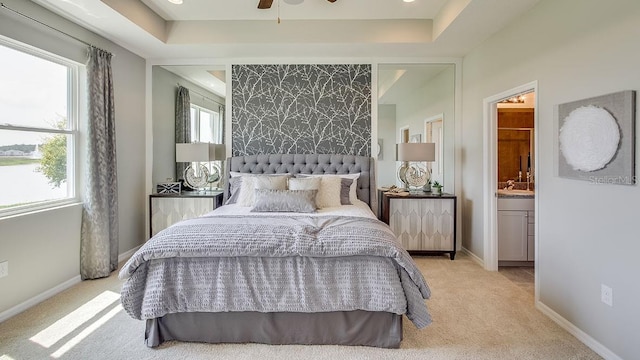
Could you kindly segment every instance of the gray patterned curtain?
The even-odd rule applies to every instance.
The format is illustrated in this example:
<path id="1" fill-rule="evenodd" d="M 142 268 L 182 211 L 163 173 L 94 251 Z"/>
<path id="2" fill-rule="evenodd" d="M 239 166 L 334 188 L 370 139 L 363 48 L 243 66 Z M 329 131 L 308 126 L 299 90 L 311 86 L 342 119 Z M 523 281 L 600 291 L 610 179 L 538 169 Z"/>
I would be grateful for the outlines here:
<path id="1" fill-rule="evenodd" d="M 81 236 L 80 262 L 82 279 L 92 279 L 106 277 L 113 271 L 117 269 L 119 239 L 118 234 L 118 218 L 116 156 L 114 99 L 111 60 L 112 54 L 94 47 L 90 47 L 87 66 L 88 92 L 87 159 L 85 178 L 85 192 L 83 202 L 83 210 Z"/>
<path id="2" fill-rule="evenodd" d="M 190 108 L 190 102 L 189 89 L 179 85 L 177 93 L 175 111 L 175 143 L 191 143 L 191 131 Z M 190 163 L 178 162 L 176 164 L 176 180 L 183 178 L 183 174 L 185 169 Z"/>

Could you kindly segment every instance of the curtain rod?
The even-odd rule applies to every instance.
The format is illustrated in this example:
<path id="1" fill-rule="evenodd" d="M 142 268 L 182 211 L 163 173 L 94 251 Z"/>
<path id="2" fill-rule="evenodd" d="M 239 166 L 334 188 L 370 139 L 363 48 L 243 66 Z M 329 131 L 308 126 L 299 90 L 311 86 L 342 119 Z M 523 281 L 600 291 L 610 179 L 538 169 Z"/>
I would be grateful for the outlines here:
<path id="1" fill-rule="evenodd" d="M 4 3 L 0 3 L 0 7 L 12 12 L 22 17 L 37 23 L 49 29 L 57 32 L 86 45 L 110 53 L 114 57 L 116 56 L 111 53 L 81 39 L 60 30 L 53 27 L 34 18 L 8 7 Z"/>
<path id="2" fill-rule="evenodd" d="M 187 87 L 183 86 L 179 83 L 176 84 L 180 87 L 184 87 L 188 89 L 190 93 L 192 92 L 202 97 L 203 98 L 215 103 L 219 105 L 224 107 L 224 104 L 223 104 L 216 100 L 208 97 L 198 92 Z"/>

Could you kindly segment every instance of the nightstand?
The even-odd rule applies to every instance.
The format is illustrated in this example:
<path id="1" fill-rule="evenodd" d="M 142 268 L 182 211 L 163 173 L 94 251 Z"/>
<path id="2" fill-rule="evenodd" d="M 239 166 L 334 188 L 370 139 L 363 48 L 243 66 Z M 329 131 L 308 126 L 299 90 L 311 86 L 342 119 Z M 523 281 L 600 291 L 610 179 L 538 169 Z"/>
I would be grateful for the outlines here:
<path id="1" fill-rule="evenodd" d="M 443 254 L 449 254 L 451 260 L 454 260 L 456 252 L 456 196 L 451 194 L 434 195 L 430 193 L 411 193 L 405 196 L 393 194 L 386 194 L 380 189 L 377 196 L 380 200 L 379 216 L 380 220 L 388 224 L 405 249 L 411 254 L 420 255 Z"/>
<path id="2" fill-rule="evenodd" d="M 179 221 L 194 218 L 202 215 L 213 210 L 222 205 L 223 197 L 223 191 L 191 192 L 184 191 L 180 194 L 153 194 L 149 195 L 150 218 L 150 235 L 153 236 L 162 230 L 170 226 Z"/>

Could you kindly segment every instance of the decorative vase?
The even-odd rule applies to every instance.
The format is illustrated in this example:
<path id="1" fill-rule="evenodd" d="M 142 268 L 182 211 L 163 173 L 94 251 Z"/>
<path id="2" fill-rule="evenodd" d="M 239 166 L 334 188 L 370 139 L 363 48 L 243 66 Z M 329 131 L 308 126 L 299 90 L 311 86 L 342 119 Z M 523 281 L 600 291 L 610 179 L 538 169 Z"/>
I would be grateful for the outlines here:
<path id="1" fill-rule="evenodd" d="M 435 189 L 434 187 L 432 193 L 435 195 L 442 195 L 442 187 L 436 187 Z"/>

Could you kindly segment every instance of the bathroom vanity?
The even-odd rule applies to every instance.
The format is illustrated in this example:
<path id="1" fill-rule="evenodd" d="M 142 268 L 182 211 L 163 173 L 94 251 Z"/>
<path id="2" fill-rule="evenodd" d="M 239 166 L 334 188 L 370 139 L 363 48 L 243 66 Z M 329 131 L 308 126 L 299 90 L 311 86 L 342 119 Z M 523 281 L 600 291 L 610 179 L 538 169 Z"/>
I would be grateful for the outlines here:
<path id="1" fill-rule="evenodd" d="M 532 265 L 535 258 L 535 217 L 534 192 L 526 190 L 499 190 L 497 202 L 498 212 L 498 258 L 500 266 L 523 266 Z"/>

